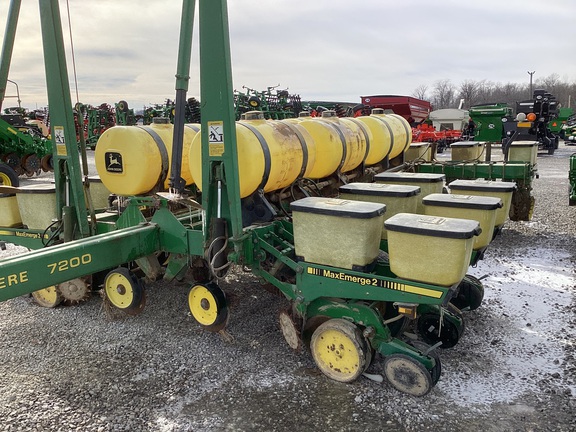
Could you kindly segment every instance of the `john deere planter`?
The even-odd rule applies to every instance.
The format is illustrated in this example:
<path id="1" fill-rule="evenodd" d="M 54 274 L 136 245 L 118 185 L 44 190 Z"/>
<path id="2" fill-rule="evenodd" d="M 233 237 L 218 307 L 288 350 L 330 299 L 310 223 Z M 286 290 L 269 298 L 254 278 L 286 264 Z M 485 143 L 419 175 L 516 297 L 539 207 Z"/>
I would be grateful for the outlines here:
<path id="1" fill-rule="evenodd" d="M 79 159 L 57 0 L 40 1 L 46 72 L 51 113 L 55 185 L 45 187 L 46 203 L 33 222 L 26 222 L 30 209 L 23 196 L 30 192 L 22 188 L 1 188 L 17 198 L 9 203 L 15 215 L 0 230 L 1 239 L 32 248 L 32 252 L 0 261 L 0 301 L 34 292 L 46 306 L 56 306 L 62 296 L 72 303 L 85 297 L 87 286 L 102 286 L 108 307 L 130 314 L 139 313 L 145 305 L 146 289 L 141 279 L 181 280 L 192 273 L 187 307 L 198 324 L 208 331 L 224 330 L 230 313 L 227 296 L 217 282 L 232 265 L 241 265 L 278 290 L 291 305 L 280 317 L 281 330 L 292 349 L 308 344 L 317 366 L 328 378 L 347 383 L 360 377 L 379 352 L 384 358 L 384 372 L 390 384 L 399 390 L 419 397 L 428 393 L 440 378 L 441 362 L 431 346 L 401 339 L 403 325 L 413 323 L 422 337 L 435 345 L 454 345 L 465 328 L 460 310 L 449 302 L 463 295 L 471 305 L 476 298 L 461 287 L 470 285 L 465 276 L 481 231 L 479 221 L 464 217 L 415 214 L 397 207 L 388 219 L 388 204 L 336 197 L 339 187 L 350 182 L 370 182 L 410 146 L 411 134 L 407 122 L 398 116 L 379 113 L 355 119 L 339 119 L 329 113 L 320 118 L 265 121 L 259 112 L 248 113 L 243 121 L 235 122 L 226 0 L 199 0 L 201 92 L 201 125 L 184 125 L 195 1 L 183 1 L 173 126 L 159 122 L 145 127 L 127 126 L 109 128 L 99 139 L 95 155 L 101 185 L 111 195 L 95 204 L 96 186 L 90 182 Z M 412 206 L 422 204 L 415 185 L 387 189 L 419 199 Z M 450 257 L 440 268 L 434 266 L 438 250 Z M 381 249 L 384 227 L 387 233 L 387 254 Z M 528 166 L 519 164 L 518 171 L 529 176 Z"/>

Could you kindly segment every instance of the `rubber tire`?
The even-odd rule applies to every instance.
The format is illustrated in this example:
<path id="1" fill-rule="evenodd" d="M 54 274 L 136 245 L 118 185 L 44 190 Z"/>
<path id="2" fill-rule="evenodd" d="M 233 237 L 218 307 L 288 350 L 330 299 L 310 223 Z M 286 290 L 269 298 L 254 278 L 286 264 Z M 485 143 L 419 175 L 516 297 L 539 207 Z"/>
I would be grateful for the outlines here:
<path id="1" fill-rule="evenodd" d="M 255 96 L 251 96 L 248 100 L 248 106 L 249 104 L 250 108 L 255 109 L 255 110 L 260 108 L 262 102 L 261 102 L 260 98 L 259 98 Z"/>
<path id="2" fill-rule="evenodd" d="M 211 332 L 217 332 L 224 329 L 228 323 L 229 313 L 228 301 L 224 292 L 218 285 L 212 282 L 202 284 L 195 284 L 192 286 L 188 295 L 188 303 L 190 312 L 195 321 L 204 329 Z M 212 322 L 201 322 L 194 314 L 191 302 L 197 302 L 199 298 L 195 296 L 201 291 L 194 292 L 197 290 L 204 289 L 211 297 L 211 299 L 202 298 L 200 301 L 207 300 L 208 302 L 213 301 L 213 304 L 216 308 L 216 316 Z"/>
<path id="3" fill-rule="evenodd" d="M 462 320 L 462 326 L 459 328 L 445 318 L 442 327 L 441 333 L 439 336 L 435 334 L 439 325 L 439 314 L 433 313 L 426 313 L 418 317 L 416 324 L 417 332 L 424 342 L 430 345 L 434 345 L 441 341 L 440 348 L 445 349 L 454 347 L 458 342 L 465 330 L 465 323 L 459 310 L 453 305 L 449 303 L 447 308 L 449 312 L 458 317 Z"/>
<path id="4" fill-rule="evenodd" d="M 19 187 L 19 178 L 17 173 L 9 166 L 3 163 L 0 163 L 0 184 L 7 186 Z"/>
<path id="5" fill-rule="evenodd" d="M 430 374 L 432 379 L 432 383 L 434 386 L 438 382 L 441 375 L 442 370 L 440 357 L 437 349 L 432 349 L 427 355 L 435 360 L 436 365 L 433 369 L 428 371 Z M 415 340 L 410 342 L 410 344 L 422 353 L 426 352 L 431 347 L 422 341 Z"/>
<path id="6" fill-rule="evenodd" d="M 404 393 L 420 397 L 426 395 L 430 391 L 433 386 L 433 381 L 429 371 L 427 371 L 421 363 L 405 354 L 393 354 L 386 357 L 384 364 L 384 369 L 385 375 L 389 383 L 398 390 Z M 402 364 L 411 366 L 412 370 L 402 369 Z M 409 386 L 412 386 L 413 391 L 409 391 Z M 424 388 L 419 389 L 421 384 Z M 417 376 L 418 372 L 421 375 Z"/>
<path id="7" fill-rule="evenodd" d="M 484 297 L 484 292 L 483 285 L 480 280 L 470 275 L 465 275 L 458 287 L 458 295 L 450 300 L 449 302 L 461 310 L 467 309 L 471 311 L 480 307 Z"/>
<path id="8" fill-rule="evenodd" d="M 327 320 L 314 331 L 310 345 L 310 347 L 315 363 L 322 373 L 335 381 L 347 383 L 356 380 L 369 366 L 371 359 L 371 348 L 364 338 L 359 328 L 353 322 L 338 318 Z M 358 356 L 358 364 L 348 373 L 342 373 L 340 369 L 346 364 L 337 364 L 338 359 L 342 359 L 345 363 L 350 359 L 346 354 L 345 348 L 342 344 L 337 348 L 330 339 L 324 339 L 330 335 L 326 333 L 334 331 L 339 333 L 342 337 L 347 338 Z M 327 363 L 321 360 L 327 353 L 335 358 Z M 344 351 L 339 355 L 339 348 Z"/>
<path id="9" fill-rule="evenodd" d="M 118 267 L 107 274 L 104 281 L 104 291 L 112 306 L 119 310 L 132 314 L 138 313 L 142 310 L 145 299 L 144 287 L 140 280 L 129 270 L 124 267 Z M 119 274 L 125 278 L 130 284 L 130 288 L 133 294 L 132 301 L 123 307 L 112 303 L 109 298 L 107 293 L 107 286 L 109 282 L 109 278 L 115 274 Z"/>

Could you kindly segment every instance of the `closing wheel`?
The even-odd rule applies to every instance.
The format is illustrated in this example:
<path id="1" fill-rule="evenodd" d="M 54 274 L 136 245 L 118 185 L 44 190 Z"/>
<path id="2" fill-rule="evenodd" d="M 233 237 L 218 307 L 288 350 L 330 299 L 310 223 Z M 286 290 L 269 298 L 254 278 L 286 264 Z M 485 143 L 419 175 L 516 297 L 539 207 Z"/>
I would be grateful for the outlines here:
<path id="1" fill-rule="evenodd" d="M 44 156 L 43 156 L 41 160 L 41 166 L 43 171 L 46 172 L 51 172 L 54 170 L 53 163 L 53 158 L 52 154 L 48 154 Z"/>
<path id="2" fill-rule="evenodd" d="M 299 350 L 302 348 L 302 344 L 301 333 L 297 324 L 290 313 L 287 311 L 281 311 L 279 315 L 279 322 L 282 333 L 288 345 L 294 350 Z"/>
<path id="3" fill-rule="evenodd" d="M 484 290 L 482 282 L 474 276 L 469 275 L 465 275 L 458 287 L 458 295 L 449 301 L 460 310 L 475 310 L 481 305 L 484 295 Z"/>
<path id="4" fill-rule="evenodd" d="M 21 166 L 21 159 L 19 155 L 15 153 L 11 153 L 3 155 L 2 159 L 5 163 L 7 165 L 11 168 L 16 172 L 18 176 L 24 174 L 24 170 Z"/>
<path id="5" fill-rule="evenodd" d="M 145 303 L 145 295 L 143 283 L 131 272 L 122 266 L 109 272 L 106 277 L 104 283 L 104 291 L 107 301 L 113 306 L 129 314 L 138 314 L 143 310 Z"/>
<path id="6" fill-rule="evenodd" d="M 371 358 L 371 351 L 360 330 L 355 324 L 343 319 L 330 319 L 319 326 L 313 334 L 310 346 L 314 360 L 321 372 L 332 379 L 341 382 L 351 382 L 358 378 L 369 365 Z"/>
<path id="7" fill-rule="evenodd" d="M 90 297 L 90 287 L 88 283 L 84 280 L 80 278 L 77 278 L 70 281 L 64 282 L 58 285 L 58 289 L 65 302 L 70 305 L 77 304 L 86 300 Z"/>
<path id="8" fill-rule="evenodd" d="M 415 396 L 424 396 L 430 391 L 434 384 L 431 375 L 421 363 L 411 357 L 404 354 L 393 354 L 385 358 L 384 367 L 384 371 L 387 379 L 397 390 Z"/>
<path id="9" fill-rule="evenodd" d="M 206 283 L 193 285 L 188 296 L 188 302 L 190 311 L 194 319 L 205 329 L 213 332 L 217 332 L 225 328 L 229 317 L 229 313 L 227 301 L 225 293 L 219 286 L 214 283 Z"/>
<path id="10" fill-rule="evenodd" d="M 41 162 L 39 157 L 35 154 L 28 154 L 22 158 L 21 164 L 26 176 L 30 177 L 36 174 L 40 174 L 41 170 Z"/>
<path id="11" fill-rule="evenodd" d="M 56 286 L 54 285 L 43 289 L 36 291 L 32 293 L 32 297 L 35 303 L 42 307 L 48 308 L 52 308 L 58 306 L 62 301 L 62 297 L 59 292 Z"/>
<path id="12" fill-rule="evenodd" d="M 436 385 L 441 375 L 441 363 L 439 355 L 437 349 L 430 350 L 430 346 L 420 341 L 414 340 L 409 343 L 418 350 L 422 354 L 424 354 L 434 359 L 435 365 L 433 368 L 428 370 L 431 376 L 432 380 L 432 386 Z"/>
<path id="13" fill-rule="evenodd" d="M 454 306 L 448 303 L 448 307 L 444 310 L 442 322 L 440 326 L 440 312 L 428 312 L 424 313 L 417 319 L 416 328 L 419 335 L 427 344 L 434 345 L 442 341 L 441 348 L 452 348 L 457 344 L 464 331 L 464 321 L 461 312 Z"/>

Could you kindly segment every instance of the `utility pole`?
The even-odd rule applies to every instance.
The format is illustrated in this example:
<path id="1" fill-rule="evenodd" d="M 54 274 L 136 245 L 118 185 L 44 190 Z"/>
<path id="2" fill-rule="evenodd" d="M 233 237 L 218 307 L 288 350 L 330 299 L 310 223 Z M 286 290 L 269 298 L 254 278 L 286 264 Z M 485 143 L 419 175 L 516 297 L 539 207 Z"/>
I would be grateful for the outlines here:
<path id="1" fill-rule="evenodd" d="M 526 72 L 530 75 L 529 96 L 531 99 L 533 96 L 533 75 L 535 72 L 536 71 L 529 72 L 531 71 Z"/>

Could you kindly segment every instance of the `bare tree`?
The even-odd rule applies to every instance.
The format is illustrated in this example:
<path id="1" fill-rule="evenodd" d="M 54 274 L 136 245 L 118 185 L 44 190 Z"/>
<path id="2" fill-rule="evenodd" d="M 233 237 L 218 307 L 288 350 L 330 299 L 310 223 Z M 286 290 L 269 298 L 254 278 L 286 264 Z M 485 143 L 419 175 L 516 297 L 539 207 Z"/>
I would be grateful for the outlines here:
<path id="1" fill-rule="evenodd" d="M 535 88 L 542 88 L 553 94 L 556 92 L 558 86 L 561 84 L 559 75 L 555 73 L 541 79 L 536 80 L 536 84 Z"/>
<path id="2" fill-rule="evenodd" d="M 469 108 L 477 103 L 478 99 L 478 83 L 470 80 L 465 80 L 467 81 L 462 82 L 460 86 L 458 95 L 459 99 L 464 99 L 463 108 Z"/>
<path id="3" fill-rule="evenodd" d="M 494 98 L 495 88 L 495 84 L 489 81 L 483 80 L 478 82 L 478 103 L 481 104 L 500 102 Z"/>
<path id="4" fill-rule="evenodd" d="M 496 83 L 485 80 L 476 81 L 470 80 L 465 80 L 456 88 L 448 78 L 436 82 L 431 90 L 425 85 L 420 85 L 413 91 L 412 96 L 423 100 L 431 101 L 435 109 L 456 107 L 460 98 L 464 99 L 464 109 L 476 105 L 494 103 L 506 103 L 513 108 L 519 101 L 530 99 L 528 83 Z M 554 95 L 561 106 L 567 107 L 569 102 L 573 108 L 576 104 L 576 82 L 569 82 L 566 78 L 561 79 L 557 73 L 536 80 L 535 87 L 543 89 Z"/>
<path id="5" fill-rule="evenodd" d="M 437 80 L 434 86 L 433 93 L 432 102 L 434 106 L 434 109 L 441 109 L 450 108 L 454 106 L 455 93 L 455 87 L 449 79 Z"/>
<path id="6" fill-rule="evenodd" d="M 428 86 L 424 84 L 422 84 L 417 87 L 416 87 L 412 93 L 412 96 L 418 99 L 422 100 L 429 101 L 428 90 Z"/>

